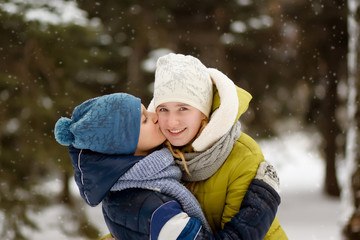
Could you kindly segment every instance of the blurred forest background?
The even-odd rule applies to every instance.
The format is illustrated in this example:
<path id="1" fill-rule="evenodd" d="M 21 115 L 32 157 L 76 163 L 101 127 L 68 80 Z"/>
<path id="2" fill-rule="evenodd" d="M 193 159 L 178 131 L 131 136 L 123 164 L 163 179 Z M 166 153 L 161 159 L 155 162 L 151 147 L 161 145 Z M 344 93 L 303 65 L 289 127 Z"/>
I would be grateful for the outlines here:
<path id="1" fill-rule="evenodd" d="M 27 239 L 23 228 L 38 228 L 28 214 L 55 204 L 63 204 L 69 210 L 72 220 L 80 226 L 76 231 L 67 234 L 79 234 L 95 240 L 98 236 L 97 229 L 90 224 L 69 192 L 69 184 L 73 171 L 66 148 L 61 146 L 54 140 L 53 127 L 58 118 L 62 116 L 70 117 L 74 107 L 87 99 L 101 95 L 116 92 L 128 92 L 141 98 L 146 105 L 151 98 L 156 58 L 164 54 L 174 52 L 193 55 L 199 58 L 206 66 L 216 68 L 228 75 L 235 83 L 254 95 L 248 111 L 242 119 L 245 130 L 257 140 L 271 138 L 285 131 L 318 131 L 322 138 L 321 150 L 326 164 L 326 173 L 324 181 L 324 194 L 339 197 L 341 192 L 336 173 L 336 163 L 345 159 L 346 137 L 348 126 L 348 65 L 347 60 L 349 36 L 347 22 L 349 12 L 346 0 L 206 0 L 160 0 L 154 1 L 132 0 L 53 0 L 0 0 L 0 216 L 5 220 L 0 227 L 1 239 Z M 57 178 L 61 184 L 61 189 L 55 198 L 44 191 L 46 183 Z M 355 19 L 359 21 L 360 11 L 356 10 Z M 359 200 L 355 206 L 359 208 Z"/>

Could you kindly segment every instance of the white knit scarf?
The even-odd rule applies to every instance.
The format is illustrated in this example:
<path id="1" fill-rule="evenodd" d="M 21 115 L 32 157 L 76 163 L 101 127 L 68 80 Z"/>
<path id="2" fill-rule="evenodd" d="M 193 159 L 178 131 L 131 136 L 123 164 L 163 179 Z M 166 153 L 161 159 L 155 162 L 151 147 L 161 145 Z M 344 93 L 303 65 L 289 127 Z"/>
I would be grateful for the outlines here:
<path id="1" fill-rule="evenodd" d="M 184 181 L 188 181 L 192 182 L 197 181 L 201 181 L 207 179 L 213 175 L 222 165 L 230 154 L 234 144 L 241 134 L 241 124 L 238 120 L 229 131 L 222 137 L 210 148 L 202 152 L 184 153 L 185 160 L 188 168 L 191 175 L 188 175 L 185 171 L 184 165 L 182 161 L 178 159 L 174 159 L 184 174 L 182 178 Z"/>

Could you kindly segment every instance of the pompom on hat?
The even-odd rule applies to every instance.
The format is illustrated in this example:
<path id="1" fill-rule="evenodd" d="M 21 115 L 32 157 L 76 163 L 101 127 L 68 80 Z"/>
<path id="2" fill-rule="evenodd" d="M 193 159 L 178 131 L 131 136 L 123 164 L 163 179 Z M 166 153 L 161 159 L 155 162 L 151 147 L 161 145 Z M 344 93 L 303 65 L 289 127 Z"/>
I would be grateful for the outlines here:
<path id="1" fill-rule="evenodd" d="M 91 99 L 86 101 L 75 108 L 71 118 L 62 117 L 56 122 L 54 132 L 56 141 L 62 145 L 67 146 L 71 145 L 79 149 L 88 149 L 97 152 L 107 154 L 131 154 L 135 153 L 137 147 L 140 131 L 141 109 L 141 100 L 131 95 L 124 93 L 115 93 Z"/>
<path id="2" fill-rule="evenodd" d="M 191 105 L 199 110 L 208 117 L 211 109 L 213 96 L 212 81 L 207 69 L 201 62 L 200 60 L 192 56 L 171 53 L 158 58 L 155 74 L 153 106 L 156 109 L 161 104 L 167 102 L 179 102 Z"/>

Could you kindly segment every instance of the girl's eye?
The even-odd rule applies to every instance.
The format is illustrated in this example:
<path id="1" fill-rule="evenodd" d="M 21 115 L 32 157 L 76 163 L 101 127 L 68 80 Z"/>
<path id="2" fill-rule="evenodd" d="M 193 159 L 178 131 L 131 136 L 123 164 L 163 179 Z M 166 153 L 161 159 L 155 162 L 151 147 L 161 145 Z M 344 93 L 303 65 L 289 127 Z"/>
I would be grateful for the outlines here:
<path id="1" fill-rule="evenodd" d="M 180 111 L 184 111 L 189 109 L 185 107 L 181 107 L 180 110 Z"/>
<path id="2" fill-rule="evenodd" d="M 165 108 L 159 108 L 158 111 L 161 112 L 166 112 L 168 110 Z"/>

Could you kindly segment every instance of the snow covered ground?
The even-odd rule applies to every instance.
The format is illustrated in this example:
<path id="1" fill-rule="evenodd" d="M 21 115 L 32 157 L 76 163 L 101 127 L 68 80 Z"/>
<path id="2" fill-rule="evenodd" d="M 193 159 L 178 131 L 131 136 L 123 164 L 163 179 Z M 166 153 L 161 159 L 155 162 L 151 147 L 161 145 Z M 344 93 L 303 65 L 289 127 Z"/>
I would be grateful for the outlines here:
<path id="1" fill-rule="evenodd" d="M 259 142 L 265 156 L 277 169 L 280 180 L 282 202 L 278 211 L 279 221 L 286 232 L 290 240 L 301 240 L 305 239 L 312 240 L 341 240 L 341 227 L 340 218 L 342 215 L 340 200 L 335 198 L 328 197 L 323 194 L 324 168 L 324 161 L 319 154 L 317 149 L 318 145 L 318 136 L 315 134 L 294 133 L 269 141 Z"/>
<path id="2" fill-rule="evenodd" d="M 263 141 L 259 142 L 262 149 L 267 160 L 271 162 L 276 168 L 281 182 L 281 191 L 282 202 L 279 209 L 278 214 L 279 219 L 290 240 L 340 240 L 341 225 L 339 220 L 341 215 L 341 207 L 340 200 L 327 197 L 322 194 L 323 179 L 324 173 L 324 163 L 317 151 L 318 142 L 316 134 L 312 135 L 301 133 L 293 133 L 288 135 L 267 141 Z M 34 240 L 46 240 L 50 239 L 57 240 L 80 240 L 84 238 L 65 236 L 60 229 L 60 224 L 64 228 L 72 228 L 71 223 L 66 224 L 66 214 L 69 214 L 61 207 L 53 207 L 35 216 L 41 228 L 39 232 L 30 231 L 28 234 Z M 93 223 L 98 227 L 104 235 L 108 233 L 102 217 L 100 206 L 93 208 L 84 205 L 84 209 Z"/>

